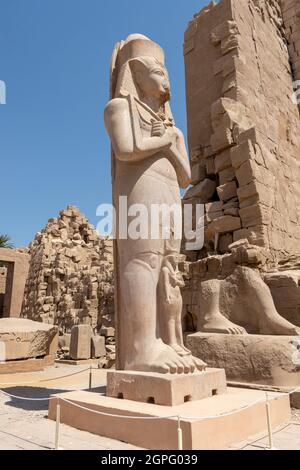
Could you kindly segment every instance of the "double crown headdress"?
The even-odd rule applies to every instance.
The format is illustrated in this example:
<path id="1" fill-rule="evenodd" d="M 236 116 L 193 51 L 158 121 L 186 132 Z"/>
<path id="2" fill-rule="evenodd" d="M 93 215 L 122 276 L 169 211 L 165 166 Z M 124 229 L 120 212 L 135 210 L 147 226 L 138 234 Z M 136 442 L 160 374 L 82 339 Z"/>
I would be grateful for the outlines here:
<path id="1" fill-rule="evenodd" d="M 127 39 L 116 44 L 113 52 L 111 64 L 110 87 L 110 98 L 125 97 L 129 95 L 138 99 L 139 99 L 138 89 L 137 89 L 130 64 L 131 61 L 146 58 L 153 58 L 158 63 L 165 66 L 165 55 L 163 50 L 159 45 L 148 38 L 140 34 L 129 35 Z M 166 103 L 165 110 L 166 114 L 166 118 L 173 120 L 173 118 L 169 103 Z"/>

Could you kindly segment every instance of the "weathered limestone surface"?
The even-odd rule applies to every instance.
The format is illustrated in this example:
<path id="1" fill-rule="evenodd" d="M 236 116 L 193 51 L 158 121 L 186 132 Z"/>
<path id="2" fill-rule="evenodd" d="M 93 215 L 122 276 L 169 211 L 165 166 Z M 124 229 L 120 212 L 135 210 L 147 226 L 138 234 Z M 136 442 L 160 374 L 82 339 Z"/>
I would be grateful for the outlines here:
<path id="1" fill-rule="evenodd" d="M 230 335 L 197 333 L 187 336 L 187 344 L 195 355 L 204 358 L 211 367 L 225 368 L 227 380 L 243 383 L 253 383 L 273 386 L 294 387 L 299 385 L 300 381 L 300 353 L 297 349 L 297 344 L 294 337 L 247 335 L 230 336 Z"/>
<path id="2" fill-rule="evenodd" d="M 91 359 L 91 346 L 93 333 L 91 327 L 88 325 L 78 325 L 72 327 L 71 333 L 70 346 L 70 358 L 76 360 Z"/>
<path id="3" fill-rule="evenodd" d="M 283 17 L 288 45 L 293 72 L 294 78 L 296 80 L 300 80 L 300 5 L 298 0 L 281 0 L 281 4 Z"/>
<path id="4" fill-rule="evenodd" d="M 136 403 L 132 401 L 106 397 L 94 393 L 81 391 L 69 392 L 60 396 L 66 400 L 61 400 L 58 394 L 50 400 L 48 418 L 55 421 L 56 417 L 57 402 L 61 403 L 61 411 L 62 423 L 96 434 L 131 443 L 143 448 L 166 451 L 177 449 L 178 445 L 178 422 L 177 418 L 161 419 L 167 416 L 182 416 L 181 425 L 183 432 L 183 449 L 188 450 L 223 450 L 238 442 L 252 440 L 259 434 L 266 435 L 266 422 L 265 391 L 231 388 L 228 393 L 209 398 L 172 407 L 167 407 L 144 403 Z M 291 419 L 290 398 L 282 393 L 269 392 L 271 415 L 273 429 L 284 425 Z M 74 412 L 74 404 L 87 408 L 79 413 Z M 122 419 L 101 415 L 101 413 L 108 414 L 123 415 Z M 145 420 L 140 419 L 141 415 L 156 418 Z M 90 410 L 98 411 L 92 420 Z M 159 427 L 157 422 L 159 417 Z M 203 419 L 194 419 L 198 417 Z"/>
<path id="5" fill-rule="evenodd" d="M 284 263 L 283 262 L 279 265 L 277 270 L 273 270 L 273 272 L 266 272 L 263 277 L 266 283 L 269 287 L 272 294 L 277 311 L 288 320 L 300 327 L 300 257 L 292 259 Z"/>
<path id="6" fill-rule="evenodd" d="M 104 111 L 105 126 L 112 142 L 112 175 L 113 199 L 117 220 L 124 218 L 127 226 L 132 222 L 132 217 L 120 209 L 120 198 L 126 196 L 130 209 L 142 204 L 150 216 L 153 206 L 176 205 L 181 219 L 181 205 L 180 188 L 188 188 L 191 177 L 190 165 L 183 134 L 175 125 L 170 106 L 170 85 L 163 49 L 144 35 L 132 34 L 124 41 L 117 43 L 113 51 L 111 67 L 110 99 Z M 117 328 L 117 368 L 121 370 L 161 373 L 183 374 L 205 369 L 205 364 L 192 356 L 184 346 L 181 319 L 182 302 L 180 288 L 183 284 L 182 277 L 178 270 L 178 262 L 180 258 L 181 234 L 176 233 L 174 215 L 167 238 L 163 236 L 164 225 L 158 213 L 158 237 L 133 237 L 127 233 L 123 235 L 124 227 L 117 227 L 115 250 L 115 261 Z M 194 191 L 211 196 L 216 186 L 208 181 L 208 186 L 198 187 Z"/>
<path id="7" fill-rule="evenodd" d="M 226 208 L 222 207 L 212 220 L 208 217 L 205 222 L 206 228 L 206 244 L 201 256 L 215 251 L 216 246 L 218 253 L 227 252 L 229 237 L 233 242 L 246 238 L 253 244 L 269 248 L 275 259 L 299 252 L 300 236 L 300 194 L 298 189 L 300 182 L 300 124 L 298 107 L 292 101 L 294 77 L 290 65 L 292 61 L 295 74 L 299 64 L 299 2 L 295 0 L 283 0 L 283 18 L 279 0 L 222 0 L 218 5 L 211 4 L 196 15 L 190 23 L 185 36 L 185 54 L 189 144 L 193 169 L 193 184 L 197 187 L 208 179 L 218 188 L 209 201 L 190 190 L 196 204 L 221 201 L 230 203 Z M 223 220 L 224 214 L 236 217 L 241 222 L 231 225 Z M 284 30 L 282 18 L 287 26 Z M 287 41 L 291 42 L 288 50 Z"/>
<path id="8" fill-rule="evenodd" d="M 155 373 L 132 372 L 126 371 L 108 372 L 107 377 L 107 396 L 114 398 L 122 398 L 126 400 L 131 400 L 143 403 L 150 403 L 162 406 L 175 406 L 190 402 L 195 402 L 210 397 L 227 393 L 226 378 L 224 370 L 218 369 L 209 369 L 200 373 L 184 375 L 161 374 Z"/>
<path id="9" fill-rule="evenodd" d="M 4 359 L 7 361 L 23 359 L 38 358 L 45 356 L 56 354 L 58 346 L 58 330 L 57 326 L 46 324 L 25 319 L 20 319 L 7 318 L 3 319 L 0 319 L 0 337 L 1 347 L 5 349 L 4 354 Z"/>
<path id="10" fill-rule="evenodd" d="M 65 210 L 61 211 L 58 219 L 50 219 L 46 227 L 36 235 L 35 239 L 30 245 L 31 260 L 29 273 L 26 285 L 23 307 L 23 316 L 35 320 L 58 325 L 61 333 L 70 332 L 73 325 L 82 324 L 90 325 L 95 331 L 100 331 L 101 326 L 114 327 L 113 282 L 113 266 L 112 241 L 100 238 L 93 227 L 75 206 L 70 206 Z"/>
<path id="11" fill-rule="evenodd" d="M 186 281 L 183 291 L 183 315 L 187 324 L 186 328 L 197 328 L 197 331 L 234 334 L 241 334 L 247 332 L 251 334 L 276 335 L 299 335 L 300 331 L 295 325 L 299 325 L 299 286 L 295 284 L 298 271 L 284 271 L 280 277 L 277 270 L 273 268 L 273 261 L 268 250 L 252 245 L 246 240 L 242 240 L 229 246 L 230 253 L 212 256 L 192 263 L 186 262 L 181 263 L 180 268 L 184 274 Z M 283 276 L 288 279 L 294 279 L 294 283 L 284 281 L 281 291 L 276 291 L 280 279 L 282 283 Z M 291 264 L 281 262 L 278 269 L 288 269 Z M 298 266 L 295 261 L 294 266 Z"/>
<path id="12" fill-rule="evenodd" d="M 73 360 L 78 361 L 91 359 L 105 358 L 106 354 L 112 352 L 110 348 L 115 347 L 109 343 L 106 350 L 105 340 L 106 341 L 104 336 L 94 335 L 93 331 L 89 325 L 76 325 L 72 327 L 70 335 L 66 334 L 63 336 L 63 340 L 61 346 L 62 351 L 67 353 L 66 356 Z"/>

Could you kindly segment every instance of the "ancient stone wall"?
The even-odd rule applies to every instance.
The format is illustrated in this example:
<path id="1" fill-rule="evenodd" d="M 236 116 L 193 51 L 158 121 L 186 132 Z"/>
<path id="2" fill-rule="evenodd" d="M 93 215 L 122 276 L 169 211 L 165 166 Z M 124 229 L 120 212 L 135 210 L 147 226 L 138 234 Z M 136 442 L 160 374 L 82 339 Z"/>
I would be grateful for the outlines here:
<path id="1" fill-rule="evenodd" d="M 225 285 L 217 307 L 226 318 L 232 316 L 233 298 L 238 305 L 238 310 L 247 312 L 248 318 L 252 317 L 252 306 L 254 299 L 245 295 L 238 270 L 251 267 L 270 289 L 276 309 L 280 315 L 294 324 L 300 326 L 300 255 L 280 262 L 275 266 L 269 250 L 254 245 L 250 245 L 245 239 L 231 245 L 228 254 L 211 256 L 194 262 L 181 262 L 180 267 L 185 279 L 185 286 L 182 290 L 184 329 L 189 332 L 197 329 L 197 319 L 206 295 L 214 296 L 213 283 L 210 290 L 203 289 L 205 281 L 221 282 Z M 258 331 L 247 331 L 256 335 Z"/>
<path id="2" fill-rule="evenodd" d="M 275 260 L 299 252 L 300 236 L 300 170 L 300 124 L 298 107 L 292 102 L 293 82 L 290 60 L 279 0 L 222 0 L 217 5 L 213 2 L 193 18 L 185 35 L 185 55 L 189 145 L 192 164 L 192 187 L 185 196 L 185 202 L 205 204 L 205 220 L 200 222 L 205 226 L 205 249 L 195 257 L 203 257 L 210 253 L 226 253 L 231 243 L 246 238 L 253 244 L 269 249 Z"/>
<path id="3" fill-rule="evenodd" d="M 0 288 L 0 293 L 5 294 L 1 301 L 2 313 L 4 317 L 19 317 L 21 313 L 22 305 L 24 294 L 25 285 L 28 273 L 30 257 L 26 248 L 8 249 L 10 248 L 0 248 L 0 266 L 5 266 L 4 276 L 2 274 L 2 288 Z"/>
<path id="4" fill-rule="evenodd" d="M 110 327 L 114 325 L 112 240 L 100 239 L 94 228 L 75 206 L 70 206 L 65 210 L 61 211 L 58 219 L 50 219 L 46 227 L 37 235 L 29 247 L 31 256 L 30 269 L 27 281 L 23 305 L 23 316 L 36 321 L 59 325 L 61 333 L 69 332 L 74 324 L 90 324 L 95 331 L 99 331 L 103 327 Z"/>
<path id="5" fill-rule="evenodd" d="M 286 36 L 288 43 L 288 47 L 293 71 L 294 79 L 296 80 L 300 80 L 300 4 L 299 0 L 281 0 L 281 4 L 284 23 L 286 32 Z"/>
<path id="6" fill-rule="evenodd" d="M 6 282 L 7 272 L 7 268 L 3 266 L 2 268 L 0 265 L 0 294 L 5 294 L 6 288 Z"/>

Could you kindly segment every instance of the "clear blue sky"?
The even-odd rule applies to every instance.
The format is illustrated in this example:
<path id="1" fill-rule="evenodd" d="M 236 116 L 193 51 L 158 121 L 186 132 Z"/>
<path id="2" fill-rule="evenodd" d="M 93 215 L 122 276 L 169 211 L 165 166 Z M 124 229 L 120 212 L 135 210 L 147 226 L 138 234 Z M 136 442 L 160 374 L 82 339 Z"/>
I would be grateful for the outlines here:
<path id="1" fill-rule="evenodd" d="M 172 108 L 178 126 L 186 132 L 186 120 L 184 68 L 182 48 L 184 31 L 193 15 L 209 2 L 203 0 L 0 0 L 0 79 L 7 83 L 7 105 L 0 105 L 0 176 L 0 233 L 8 233 L 16 246 L 25 246 L 31 241 L 37 231 L 43 228 L 49 218 L 57 216 L 59 211 L 69 204 L 77 205 L 93 224 L 97 224 L 96 207 L 111 200 L 110 156 L 110 146 L 103 123 L 103 109 L 108 99 L 110 57 L 115 43 L 133 33 L 142 33 L 157 41 L 165 50 L 171 80 L 173 99 Z"/>

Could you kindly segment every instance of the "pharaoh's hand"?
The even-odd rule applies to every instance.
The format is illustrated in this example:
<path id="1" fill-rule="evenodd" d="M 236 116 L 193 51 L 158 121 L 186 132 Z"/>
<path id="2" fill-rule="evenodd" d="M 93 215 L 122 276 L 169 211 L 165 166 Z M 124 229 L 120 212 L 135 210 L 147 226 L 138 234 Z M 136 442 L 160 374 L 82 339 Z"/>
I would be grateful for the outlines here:
<path id="1" fill-rule="evenodd" d="M 178 135 L 175 128 L 173 127 L 171 127 L 166 131 L 170 142 L 170 146 L 172 147 L 175 146 L 176 148 L 177 144 Z"/>
<path id="2" fill-rule="evenodd" d="M 154 137 L 161 137 L 165 135 L 166 131 L 166 129 L 162 121 L 154 121 L 153 119 L 152 123 L 152 127 L 151 136 Z"/>

